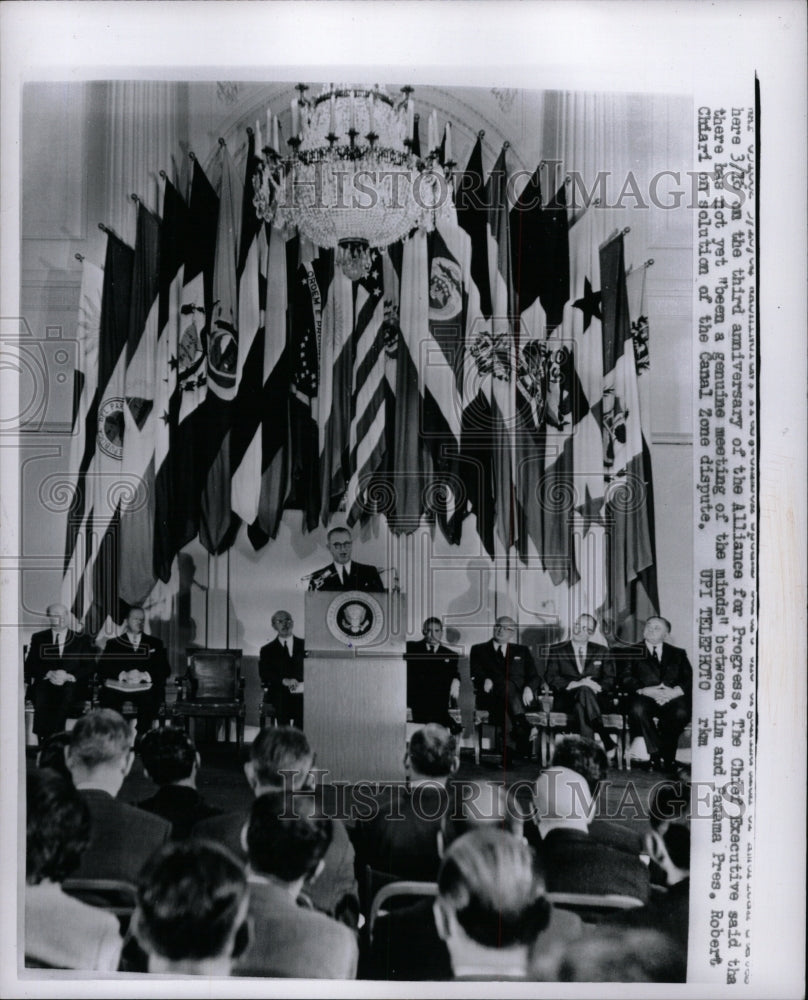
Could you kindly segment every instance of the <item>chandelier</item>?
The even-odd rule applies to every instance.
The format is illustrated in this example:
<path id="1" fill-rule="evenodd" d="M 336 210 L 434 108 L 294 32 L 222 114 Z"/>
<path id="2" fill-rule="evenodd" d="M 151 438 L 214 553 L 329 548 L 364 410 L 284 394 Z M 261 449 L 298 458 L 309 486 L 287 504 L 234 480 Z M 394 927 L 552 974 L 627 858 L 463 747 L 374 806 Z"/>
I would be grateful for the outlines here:
<path id="1" fill-rule="evenodd" d="M 292 101 L 290 155 L 284 159 L 280 153 L 276 118 L 255 182 L 254 203 L 258 216 L 282 231 L 287 238 L 297 232 L 318 246 L 335 250 L 337 263 L 351 280 L 363 279 L 370 272 L 373 248 L 382 249 L 407 236 L 414 229 L 433 230 L 438 218 L 452 208 L 449 184 L 437 159 L 437 148 L 430 148 L 423 159 L 413 153 L 415 116 L 410 87 L 402 88 L 403 97 L 396 102 L 381 85 L 365 88 L 328 84 L 316 98 L 305 99 L 306 85 L 299 84 L 299 97 Z M 432 135 L 437 146 L 437 120 Z"/>

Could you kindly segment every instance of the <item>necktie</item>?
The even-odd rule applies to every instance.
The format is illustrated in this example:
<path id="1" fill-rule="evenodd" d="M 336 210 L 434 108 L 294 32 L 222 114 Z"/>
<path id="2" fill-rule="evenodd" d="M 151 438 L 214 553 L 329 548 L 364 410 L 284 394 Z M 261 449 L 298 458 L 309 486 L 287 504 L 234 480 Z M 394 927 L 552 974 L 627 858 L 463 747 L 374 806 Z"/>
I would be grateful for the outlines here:
<path id="1" fill-rule="evenodd" d="M 661 662 L 660 651 L 658 646 L 654 646 L 654 656 L 657 661 L 657 662 Z"/>
<path id="2" fill-rule="evenodd" d="M 505 651 L 503 646 L 499 646 L 497 650 L 500 662 L 505 663 Z"/>
<path id="3" fill-rule="evenodd" d="M 585 662 L 585 656 L 584 647 L 578 645 L 577 650 L 577 664 L 579 673 L 583 673 L 584 666 Z"/>

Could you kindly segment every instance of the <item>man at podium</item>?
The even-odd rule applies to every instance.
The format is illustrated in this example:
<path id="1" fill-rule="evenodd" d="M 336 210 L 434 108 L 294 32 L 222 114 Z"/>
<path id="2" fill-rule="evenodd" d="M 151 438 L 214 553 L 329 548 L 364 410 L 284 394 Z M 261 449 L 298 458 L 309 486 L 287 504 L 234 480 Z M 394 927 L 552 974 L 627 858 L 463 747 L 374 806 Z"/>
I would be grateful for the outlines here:
<path id="1" fill-rule="evenodd" d="M 376 567 L 356 562 L 351 559 L 353 541 L 350 531 L 343 527 L 334 527 L 327 534 L 327 546 L 333 558 L 332 563 L 313 574 L 309 580 L 309 590 L 338 591 L 356 590 L 374 592 L 382 592 L 386 590 Z"/>

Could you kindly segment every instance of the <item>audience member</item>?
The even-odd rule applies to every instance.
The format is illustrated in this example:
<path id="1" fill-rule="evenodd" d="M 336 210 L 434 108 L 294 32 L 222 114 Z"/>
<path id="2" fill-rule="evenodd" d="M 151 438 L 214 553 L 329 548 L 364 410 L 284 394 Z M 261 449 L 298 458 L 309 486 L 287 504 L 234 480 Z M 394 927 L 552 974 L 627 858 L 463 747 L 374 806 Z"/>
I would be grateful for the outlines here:
<path id="1" fill-rule="evenodd" d="M 55 771 L 65 777 L 72 785 L 72 777 L 65 761 L 66 748 L 70 745 L 71 733 L 65 730 L 52 734 L 40 742 L 36 760 L 37 767 L 41 769 L 48 768 Z"/>
<path id="2" fill-rule="evenodd" d="M 244 771 L 248 782 L 256 796 L 290 787 L 295 790 L 313 789 L 312 773 L 314 754 L 304 733 L 294 727 L 269 727 L 260 732 L 252 745 Z M 324 859 L 324 870 L 316 882 L 305 889 L 314 907 L 354 927 L 358 921 L 359 909 L 357 886 L 354 870 L 354 851 L 344 824 L 336 818 L 333 822 L 332 837 Z M 250 810 L 241 810 L 202 821 L 194 827 L 193 834 L 224 843 L 237 857 L 246 860 L 246 852 L 241 841 L 242 831 L 250 817 Z M 311 792 L 319 800 L 320 790 Z"/>
<path id="3" fill-rule="evenodd" d="M 408 785 L 390 784 L 368 805 L 369 817 L 357 819 L 351 834 L 356 852 L 357 871 L 361 878 L 365 866 L 400 879 L 435 881 L 439 865 L 437 832 L 448 801 L 447 782 L 460 764 L 455 739 L 445 727 L 432 723 L 413 733 L 405 759 L 408 777 Z"/>
<path id="4" fill-rule="evenodd" d="M 271 620 L 272 626 L 277 633 L 274 639 L 261 647 L 259 655 L 259 673 L 262 684 L 266 687 L 265 700 L 273 705 L 279 725 L 295 725 L 302 730 L 304 723 L 304 670 L 305 648 L 304 640 L 293 634 L 294 622 L 288 611 L 280 610 L 274 613 Z"/>
<path id="5" fill-rule="evenodd" d="M 315 883 L 324 866 L 324 857 L 331 839 L 332 821 L 319 815 L 312 800 L 287 791 L 262 794 L 254 801 L 245 837 L 249 860 L 250 905 L 249 911 L 253 926 L 253 942 L 234 968 L 238 975 L 295 978 L 352 979 L 356 974 L 358 952 L 355 934 L 341 923 L 311 908 L 299 898 L 304 885 Z"/>
<path id="6" fill-rule="evenodd" d="M 98 695 L 101 706 L 120 711 L 127 700 L 137 707 L 137 732 L 142 737 L 151 727 L 164 696 L 165 682 L 170 673 L 170 667 L 162 640 L 144 632 L 145 612 L 141 607 L 132 607 L 128 613 L 122 635 L 109 639 L 99 660 L 99 673 L 105 682 Z"/>
<path id="7" fill-rule="evenodd" d="M 664 983 L 685 982 L 686 953 L 681 950 L 665 935 L 653 929 L 619 929 L 602 926 L 590 935 L 570 945 L 563 955 L 555 980 L 562 982 L 613 982 L 624 983 L 645 982 Z"/>
<path id="8" fill-rule="evenodd" d="M 133 756 L 130 725 L 118 714 L 110 709 L 100 709 L 89 713 L 78 720 L 72 732 L 66 760 L 75 785 L 89 808 L 92 821 L 92 832 L 89 846 L 83 854 L 76 877 L 120 879 L 136 884 L 142 866 L 155 850 L 170 838 L 171 826 L 166 820 L 115 799 L 132 764 Z"/>
<path id="9" fill-rule="evenodd" d="M 677 779 L 669 779 L 654 785 L 649 796 L 649 819 L 650 829 L 645 836 L 645 850 L 650 859 L 651 884 L 664 886 L 668 885 L 667 874 L 653 859 L 659 848 L 656 837 L 663 837 L 672 822 L 686 823 L 689 818 L 691 791 L 690 783 Z"/>
<path id="10" fill-rule="evenodd" d="M 438 877 L 438 896 L 434 905 L 435 919 L 439 935 L 446 943 L 454 979 L 525 979 L 528 973 L 531 950 L 536 939 L 550 921 L 551 906 L 546 898 L 544 882 L 533 851 L 520 839 L 502 830 L 480 829 L 465 834 L 449 847 L 443 860 Z"/>
<path id="11" fill-rule="evenodd" d="M 582 776 L 586 782 L 596 806 L 605 808 L 607 803 L 603 782 L 608 778 L 608 764 L 606 755 L 603 750 L 594 740 L 579 736 L 568 736 L 557 742 L 553 753 L 552 766 L 566 768 Z M 600 814 L 600 808 L 595 808 L 590 820 L 589 835 L 601 842 L 639 856 L 643 849 L 642 835 L 624 824 L 612 821 Z M 530 826 L 528 839 L 535 844 L 530 834 L 535 834 L 536 826 Z"/>
<path id="12" fill-rule="evenodd" d="M 248 895 L 244 870 L 223 846 L 207 842 L 191 840 L 164 846 L 150 861 L 143 871 L 138 886 L 138 902 L 131 924 L 132 933 L 148 958 L 148 971 L 152 973 L 215 976 L 229 976 L 234 961 L 246 948 L 250 937 L 247 919 Z"/>
<path id="13" fill-rule="evenodd" d="M 29 697 L 34 705 L 33 731 L 41 741 L 52 734 L 65 729 L 66 718 L 83 710 L 78 705 L 88 697 L 88 684 L 95 670 L 96 655 L 92 643 L 87 637 L 68 628 L 68 610 L 63 604 L 53 604 L 46 608 L 51 627 L 35 633 L 31 638 L 24 666 L 25 681 L 30 684 Z"/>
<path id="14" fill-rule="evenodd" d="M 394 909 L 377 919 L 362 977 L 385 980 L 444 980 L 452 978 L 452 967 L 446 945 L 438 933 L 432 897 L 428 896 L 406 906 Z M 501 785 L 486 783 L 476 785 L 453 784 L 450 788 L 452 795 L 450 807 L 444 814 L 438 836 L 439 853 L 443 856 L 453 842 L 472 830 L 482 828 L 503 830 L 521 840 L 523 820 Z M 533 946 L 543 949 L 575 939 L 583 930 L 583 923 L 577 915 L 550 907 L 548 924 L 539 934 Z"/>
<path id="15" fill-rule="evenodd" d="M 25 963 L 40 967 L 104 971 L 116 971 L 122 944 L 117 917 L 73 898 L 62 890 L 61 883 L 74 872 L 90 840 L 90 816 L 87 806 L 69 780 L 52 770 L 32 770 L 27 777 L 25 928 Z"/>
<path id="16" fill-rule="evenodd" d="M 172 839 L 179 840 L 188 838 L 194 825 L 204 819 L 221 814 L 221 810 L 215 808 L 206 803 L 196 788 L 196 781 L 201 762 L 200 756 L 190 738 L 180 729 L 168 727 L 147 732 L 138 745 L 145 773 L 160 787 L 154 795 L 138 804 L 140 808 L 164 818 L 172 824 Z"/>
<path id="17" fill-rule="evenodd" d="M 584 779 L 575 772 L 563 767 L 551 767 L 542 772 L 537 781 L 534 803 L 535 807 L 534 817 L 540 836 L 539 850 L 547 876 L 547 889 L 552 892 L 563 892 L 597 894 L 617 894 L 634 897 L 645 903 L 649 897 L 650 889 L 648 869 L 637 856 L 599 841 L 588 833 L 592 807 L 591 793 Z"/>

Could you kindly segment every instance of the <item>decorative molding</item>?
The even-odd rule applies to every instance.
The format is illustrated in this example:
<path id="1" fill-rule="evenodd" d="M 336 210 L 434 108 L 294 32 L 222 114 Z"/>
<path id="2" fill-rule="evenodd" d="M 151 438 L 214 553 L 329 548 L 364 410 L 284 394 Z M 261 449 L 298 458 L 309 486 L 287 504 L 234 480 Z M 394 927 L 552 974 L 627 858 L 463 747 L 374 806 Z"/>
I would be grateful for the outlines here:
<path id="1" fill-rule="evenodd" d="M 50 281 L 44 278 L 35 281 L 29 280 L 24 280 L 21 285 L 20 296 L 20 307 L 24 310 L 40 310 L 44 311 L 59 310 L 69 310 L 77 312 L 80 300 L 81 278 L 78 274 L 75 280 L 68 280 Z"/>

